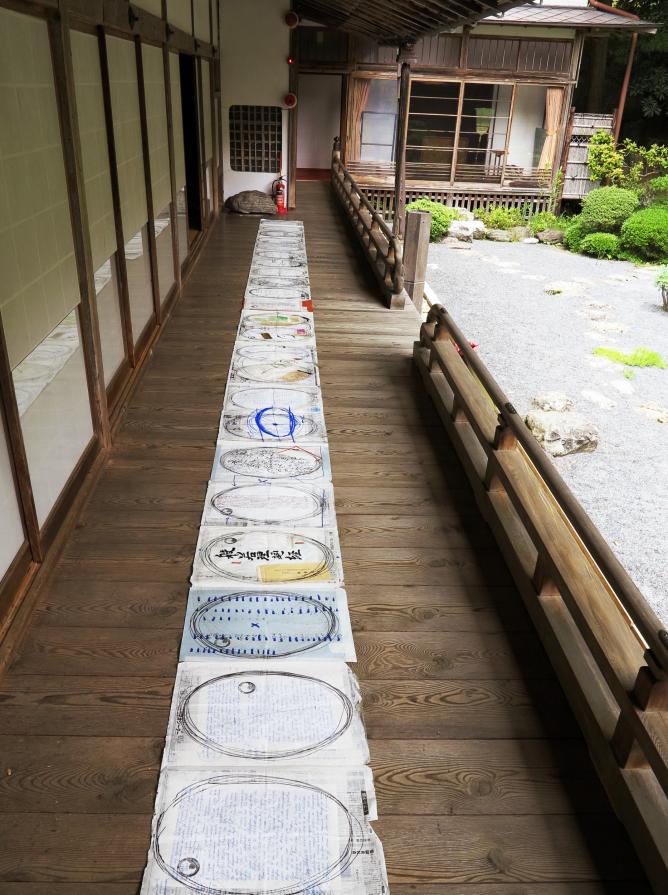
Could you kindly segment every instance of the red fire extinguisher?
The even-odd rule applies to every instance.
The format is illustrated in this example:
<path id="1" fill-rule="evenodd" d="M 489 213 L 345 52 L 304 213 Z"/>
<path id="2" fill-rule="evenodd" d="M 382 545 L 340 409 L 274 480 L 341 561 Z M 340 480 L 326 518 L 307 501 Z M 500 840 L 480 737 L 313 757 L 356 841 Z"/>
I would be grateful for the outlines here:
<path id="1" fill-rule="evenodd" d="M 273 181 L 272 186 L 272 196 L 276 205 L 279 214 L 285 214 L 287 210 L 285 198 L 286 186 L 286 179 L 282 176 Z"/>

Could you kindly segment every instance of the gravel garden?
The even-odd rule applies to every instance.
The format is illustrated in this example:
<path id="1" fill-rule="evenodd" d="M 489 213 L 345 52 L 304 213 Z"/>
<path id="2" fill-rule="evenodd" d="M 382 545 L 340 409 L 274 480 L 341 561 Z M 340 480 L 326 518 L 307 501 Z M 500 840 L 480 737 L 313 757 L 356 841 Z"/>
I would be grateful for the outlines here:
<path id="1" fill-rule="evenodd" d="M 479 344 L 480 355 L 554 460 L 557 467 L 658 614 L 668 625 L 668 568 L 664 537 L 668 526 L 668 318 L 665 307 L 668 289 L 668 176 L 640 190 L 612 184 L 589 192 L 578 214 L 565 219 L 545 212 L 526 219 L 518 209 L 500 208 L 462 215 L 448 208 L 434 214 L 427 281 L 470 339 Z"/>

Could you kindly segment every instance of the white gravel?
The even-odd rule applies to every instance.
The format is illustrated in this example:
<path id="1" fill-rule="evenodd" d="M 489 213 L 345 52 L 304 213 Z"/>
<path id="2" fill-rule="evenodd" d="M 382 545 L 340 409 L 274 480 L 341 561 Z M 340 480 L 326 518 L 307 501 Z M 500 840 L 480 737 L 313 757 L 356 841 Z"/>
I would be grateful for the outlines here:
<path id="1" fill-rule="evenodd" d="M 481 357 L 524 417 L 538 392 L 561 391 L 573 399 L 574 411 L 583 414 L 600 428 L 600 443 L 597 451 L 554 459 L 557 467 L 659 616 L 668 626 L 668 369 L 633 368 L 633 378 L 625 378 L 623 366 L 591 354 L 596 347 L 609 347 L 628 353 L 641 346 L 659 352 L 668 363 L 668 314 L 661 309 L 659 290 L 654 284 L 657 268 L 637 268 L 626 262 L 593 260 L 552 246 L 476 241 L 469 252 L 434 244 L 430 247 L 427 280 L 469 338 L 479 343 Z M 559 294 L 547 294 L 546 288 L 560 289 Z M 664 423 L 656 419 L 663 412 Z"/>

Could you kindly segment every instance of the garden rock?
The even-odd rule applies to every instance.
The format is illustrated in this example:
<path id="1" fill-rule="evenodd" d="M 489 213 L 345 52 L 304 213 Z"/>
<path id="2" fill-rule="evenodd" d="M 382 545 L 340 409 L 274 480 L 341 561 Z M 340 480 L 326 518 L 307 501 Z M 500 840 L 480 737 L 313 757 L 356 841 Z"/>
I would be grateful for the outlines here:
<path id="1" fill-rule="evenodd" d="M 532 233 L 530 228 L 525 226 L 518 226 L 511 228 L 510 233 L 513 241 L 518 241 L 518 242 L 531 237 Z"/>
<path id="2" fill-rule="evenodd" d="M 458 238 L 449 236 L 441 241 L 441 244 L 446 246 L 451 249 L 468 250 L 472 249 L 471 240 L 465 241 Z"/>
<path id="3" fill-rule="evenodd" d="M 599 441 L 599 434 L 595 424 L 579 414 L 568 412 L 560 412 L 535 410 L 526 415 L 525 421 L 531 432 L 547 452 L 556 457 L 583 452 L 592 452 L 597 448 Z"/>
<path id="4" fill-rule="evenodd" d="M 661 406 L 654 402 L 649 402 L 640 404 L 639 411 L 651 420 L 663 424 L 668 424 L 668 409 Z"/>
<path id="5" fill-rule="evenodd" d="M 277 214 L 277 208 L 271 197 L 259 190 L 246 190 L 229 197 L 225 202 L 225 206 L 232 211 L 241 214 Z"/>
<path id="6" fill-rule="evenodd" d="M 544 411 L 563 412 L 573 409 L 573 402 L 566 394 L 555 392 L 544 392 L 536 395 L 532 400 L 532 406 L 537 409 Z"/>
<path id="7" fill-rule="evenodd" d="M 511 235 L 509 231 L 491 228 L 486 231 L 487 238 L 493 241 L 504 242 L 511 242 Z"/>
<path id="8" fill-rule="evenodd" d="M 522 243 L 527 244 L 538 244 L 539 242 L 538 238 L 532 237 L 522 238 Z"/>
<path id="9" fill-rule="evenodd" d="M 485 225 L 480 221 L 471 221 L 453 220 L 449 226 L 448 235 L 466 242 L 471 242 L 477 232 L 485 230 Z"/>
<path id="10" fill-rule="evenodd" d="M 562 230 L 554 229 L 548 229 L 538 233 L 537 236 L 538 240 L 542 243 L 551 244 L 563 243 L 564 232 Z"/>

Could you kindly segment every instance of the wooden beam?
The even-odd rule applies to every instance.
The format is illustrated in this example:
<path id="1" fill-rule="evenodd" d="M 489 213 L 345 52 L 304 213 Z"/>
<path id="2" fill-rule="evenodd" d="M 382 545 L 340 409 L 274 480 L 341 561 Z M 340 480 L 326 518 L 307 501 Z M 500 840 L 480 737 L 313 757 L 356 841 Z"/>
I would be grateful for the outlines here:
<path id="1" fill-rule="evenodd" d="M 287 197 L 288 208 L 293 210 L 296 206 L 296 180 L 297 158 L 298 120 L 298 104 L 288 111 L 288 148 L 287 185 L 288 192 Z M 289 82 L 288 89 L 298 97 L 299 75 L 299 50 L 298 29 L 296 28 L 290 31 L 290 55 L 293 60 L 292 64 L 289 68 Z"/>
<path id="2" fill-rule="evenodd" d="M 393 224 L 394 235 L 403 235 L 406 198 L 405 188 L 406 156 L 406 148 L 410 91 L 411 62 L 407 60 L 401 61 L 402 54 L 400 51 L 399 58 L 400 63 L 397 129 L 395 145 L 395 212 Z"/>
<path id="3" fill-rule="evenodd" d="M 98 28 L 98 43 L 100 55 L 101 76 L 105 117 L 111 189 L 117 250 L 116 254 L 120 305 L 126 354 L 131 367 L 135 367 L 137 362 L 133 337 L 125 252 L 117 161 L 113 123 L 109 70 L 105 30 Z"/>
<path id="4" fill-rule="evenodd" d="M 195 61 L 196 69 L 195 88 L 196 92 L 197 114 L 199 138 L 198 143 L 199 181 L 200 203 L 201 225 L 202 230 L 207 229 L 209 217 L 208 210 L 208 204 L 206 190 L 206 157 L 204 127 L 203 104 L 202 65 L 201 59 L 197 58 Z"/>
<path id="5" fill-rule="evenodd" d="M 3 407 L 8 439 L 8 448 L 10 452 L 14 471 L 17 493 L 22 513 L 23 522 L 33 560 L 40 563 L 43 559 L 43 551 L 27 457 L 16 397 L 4 330 L 0 319 L 0 402 Z"/>
<path id="6" fill-rule="evenodd" d="M 181 288 L 181 268 L 179 258 L 179 243 L 177 205 L 177 190 L 175 172 L 175 160 L 171 80 L 170 52 L 164 44 L 162 49 L 163 57 L 163 64 L 167 125 L 171 201 L 170 206 L 170 217 L 174 273 L 177 289 Z M 163 9 L 166 10 L 166 0 L 163 0 Z"/>
<path id="7" fill-rule="evenodd" d="M 139 38 L 134 38 L 140 117 L 140 125 L 147 211 L 147 230 L 153 301 L 156 321 L 156 326 L 161 324 L 161 307 L 157 258 L 157 252 L 150 161 L 150 150 L 148 133 L 146 99 L 144 79 L 142 45 Z"/>
<path id="8" fill-rule="evenodd" d="M 103 449 L 108 449 L 111 439 L 98 315 L 82 159 L 68 18 L 64 8 L 59 17 L 48 22 L 55 87 L 60 125 L 63 157 L 68 193 L 74 250 L 81 299 L 80 310 L 81 338 L 91 403 L 94 430 Z"/>

